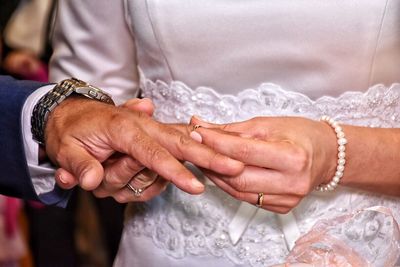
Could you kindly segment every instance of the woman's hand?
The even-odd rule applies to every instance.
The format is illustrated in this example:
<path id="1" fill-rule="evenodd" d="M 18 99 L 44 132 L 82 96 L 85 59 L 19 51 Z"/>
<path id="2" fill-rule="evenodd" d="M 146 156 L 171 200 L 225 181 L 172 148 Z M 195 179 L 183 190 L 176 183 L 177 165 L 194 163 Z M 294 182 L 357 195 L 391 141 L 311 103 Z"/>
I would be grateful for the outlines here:
<path id="1" fill-rule="evenodd" d="M 224 125 L 217 125 L 206 123 L 195 117 L 191 120 L 191 125 L 201 125 L 191 135 L 195 140 L 200 141 L 220 153 L 241 161 L 246 164 L 245 170 L 239 176 L 221 176 L 205 169 L 206 175 L 225 191 L 236 198 L 256 205 L 259 197 L 258 193 L 264 193 L 262 208 L 281 213 L 287 213 L 293 208 L 318 185 L 329 182 L 335 172 L 337 157 L 336 135 L 330 126 L 324 123 L 297 117 L 260 117 L 243 122 Z"/>

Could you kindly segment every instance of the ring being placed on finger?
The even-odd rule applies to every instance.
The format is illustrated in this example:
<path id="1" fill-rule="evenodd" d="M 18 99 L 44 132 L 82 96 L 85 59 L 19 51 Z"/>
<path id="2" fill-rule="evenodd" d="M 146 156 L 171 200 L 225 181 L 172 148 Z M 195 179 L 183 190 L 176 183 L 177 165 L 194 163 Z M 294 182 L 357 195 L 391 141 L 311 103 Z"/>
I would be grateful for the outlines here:
<path id="1" fill-rule="evenodd" d="M 264 195 L 264 193 L 258 193 L 258 199 L 256 205 L 258 207 L 262 207 L 263 203 Z"/>
<path id="2" fill-rule="evenodd" d="M 136 197 L 140 197 L 144 191 L 146 189 L 144 188 L 136 188 L 129 183 L 125 185 L 127 186 L 126 187 L 132 191 Z"/>
<path id="3" fill-rule="evenodd" d="M 194 131 L 202 126 L 200 125 L 196 125 L 198 124 L 194 125 L 192 131 Z"/>

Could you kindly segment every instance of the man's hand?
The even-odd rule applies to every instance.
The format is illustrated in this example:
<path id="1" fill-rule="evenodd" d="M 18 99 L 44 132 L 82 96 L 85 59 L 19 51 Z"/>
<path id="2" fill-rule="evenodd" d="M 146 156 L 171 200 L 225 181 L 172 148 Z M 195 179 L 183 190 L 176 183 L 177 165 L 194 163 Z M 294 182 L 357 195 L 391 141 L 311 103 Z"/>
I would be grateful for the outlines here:
<path id="1" fill-rule="evenodd" d="M 71 97 L 61 103 L 50 115 L 46 128 L 46 153 L 53 162 L 62 167 L 57 173 L 57 180 L 67 186 L 76 176 L 82 188 L 86 190 L 94 190 L 102 183 L 103 179 L 108 183 L 108 190 L 117 190 L 126 186 L 120 181 L 128 181 L 145 167 L 155 172 L 188 193 L 197 194 L 204 191 L 204 187 L 178 160 L 187 160 L 201 167 L 226 175 L 236 175 L 243 170 L 243 163 L 217 153 L 207 146 L 197 143 L 185 134 L 173 127 L 156 122 L 150 116 L 143 112 L 132 111 L 125 107 L 117 107 L 81 97 Z M 120 154 L 110 164 L 106 164 L 106 171 L 101 164 L 117 152 Z"/>

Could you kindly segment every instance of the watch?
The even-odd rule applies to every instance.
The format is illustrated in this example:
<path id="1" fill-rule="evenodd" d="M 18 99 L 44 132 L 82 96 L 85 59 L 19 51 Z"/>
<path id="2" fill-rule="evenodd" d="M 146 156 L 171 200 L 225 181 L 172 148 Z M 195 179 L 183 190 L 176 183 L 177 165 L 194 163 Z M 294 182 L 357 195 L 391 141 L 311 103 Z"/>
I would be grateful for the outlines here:
<path id="1" fill-rule="evenodd" d="M 46 123 L 50 113 L 64 100 L 69 96 L 73 94 L 77 94 L 82 95 L 91 99 L 97 100 L 105 103 L 115 105 L 114 102 L 110 96 L 102 90 L 76 78 L 71 78 L 62 81 L 56 85 L 53 89 L 43 96 L 34 107 L 31 118 L 31 130 L 34 140 L 40 144 L 44 145 L 44 135 Z"/>

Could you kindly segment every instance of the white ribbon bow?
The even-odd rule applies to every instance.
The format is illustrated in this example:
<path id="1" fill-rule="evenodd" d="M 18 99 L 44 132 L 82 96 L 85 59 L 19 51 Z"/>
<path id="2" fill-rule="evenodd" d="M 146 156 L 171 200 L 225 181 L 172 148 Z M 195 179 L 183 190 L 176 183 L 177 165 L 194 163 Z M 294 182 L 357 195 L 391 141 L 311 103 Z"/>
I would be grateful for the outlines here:
<path id="1" fill-rule="evenodd" d="M 229 225 L 228 230 L 231 241 L 235 246 L 253 219 L 258 216 L 262 216 L 266 213 L 270 213 L 272 212 L 262 209 L 258 208 L 246 202 L 242 202 L 239 207 L 233 219 Z M 280 222 L 282 230 L 288 250 L 291 250 L 294 246 L 296 241 L 300 236 L 300 232 L 294 214 L 290 212 L 286 214 L 275 214 Z"/>

